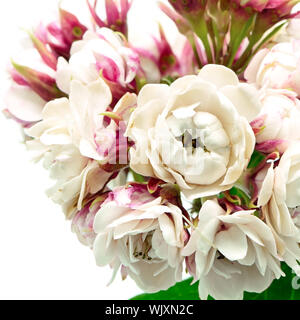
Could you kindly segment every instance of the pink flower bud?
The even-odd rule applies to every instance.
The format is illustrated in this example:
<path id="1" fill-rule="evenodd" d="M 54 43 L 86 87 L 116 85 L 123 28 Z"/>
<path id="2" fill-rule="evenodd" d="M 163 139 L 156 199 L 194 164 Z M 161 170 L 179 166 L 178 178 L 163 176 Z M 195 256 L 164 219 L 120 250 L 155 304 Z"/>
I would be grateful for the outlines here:
<path id="1" fill-rule="evenodd" d="M 184 44 L 181 55 L 176 55 L 166 36 L 164 31 L 161 25 L 159 29 L 160 33 L 160 38 L 153 37 L 153 39 L 157 49 L 157 53 L 141 48 L 135 48 L 135 51 L 140 55 L 142 59 L 141 66 L 145 74 L 145 78 L 152 82 L 159 81 L 160 79 L 155 79 L 152 74 L 158 74 L 162 78 L 166 76 L 182 76 L 193 73 L 194 67 L 194 63 L 195 59 L 192 47 L 188 41 Z M 150 67 L 147 65 L 151 65 L 157 68 L 157 72 L 149 72 Z"/>
<path id="2" fill-rule="evenodd" d="M 276 139 L 272 139 L 274 140 L 267 140 L 261 143 L 258 143 L 256 146 L 256 150 L 267 154 L 272 152 L 276 150 L 281 150 L 282 153 L 288 146 L 288 141 L 284 140 Z"/>
<path id="3" fill-rule="evenodd" d="M 243 7 L 247 7 L 251 8 L 256 11 L 261 12 L 268 9 L 272 10 L 273 9 L 275 10 L 282 16 L 289 14 L 294 6 L 300 1 L 296 0 L 245 0 L 247 1 L 241 0 L 234 0 L 236 3 Z"/>
<path id="4" fill-rule="evenodd" d="M 158 4 L 160 8 L 176 25 L 179 31 L 184 34 L 188 33 L 191 29 L 187 20 L 179 14 L 164 3 L 163 2 L 159 2 L 159 4 Z"/>
<path id="5" fill-rule="evenodd" d="M 3 113 L 7 118 L 7 119 L 11 119 L 20 124 L 24 129 L 29 128 L 34 124 L 34 122 L 26 121 L 25 121 L 21 119 L 20 119 L 12 114 L 8 109 L 5 109 L 2 111 Z"/>
<path id="6" fill-rule="evenodd" d="M 46 43 L 44 43 L 33 34 L 31 33 L 29 33 L 29 35 L 35 47 L 38 51 L 42 59 L 48 66 L 54 70 L 56 70 L 57 62 L 57 58 L 58 58 L 56 54 L 50 50 L 48 50 Z"/>
<path id="7" fill-rule="evenodd" d="M 189 13 L 196 14 L 194 13 L 205 9 L 207 2 L 207 0 L 169 0 L 169 2 L 174 8 L 177 12 L 184 15 Z"/>
<path id="8" fill-rule="evenodd" d="M 79 22 L 79 20 L 72 14 L 71 13 L 60 8 L 60 21 L 62 34 L 64 38 L 67 43 L 72 44 L 74 41 L 81 40 L 84 34 L 87 30 L 87 28 Z"/>
<path id="9" fill-rule="evenodd" d="M 96 12 L 97 4 L 97 0 L 94 1 L 94 5 L 92 6 L 89 0 L 87 0 L 87 4 L 96 25 L 101 28 L 106 27 L 116 31 L 118 31 L 126 35 L 128 30 L 127 21 L 127 15 L 129 10 L 131 6 L 131 0 L 118 0 L 120 1 L 112 0 L 105 0 L 106 20 L 101 19 Z"/>
<path id="10" fill-rule="evenodd" d="M 263 91 L 263 95 L 261 99 L 262 108 L 257 118 L 250 123 L 256 135 L 256 140 L 257 144 L 256 149 L 261 152 L 268 153 L 277 150 L 282 153 L 288 147 L 289 143 L 300 138 L 300 133 L 297 132 L 300 124 L 300 104 L 296 96 L 297 95 L 289 90 L 275 90 L 269 89 Z"/>
<path id="11" fill-rule="evenodd" d="M 115 202 L 114 203 L 119 206 L 125 206 L 132 209 L 135 209 L 147 203 L 153 201 L 157 197 L 157 193 L 153 194 L 150 194 L 147 189 L 147 185 L 138 183 L 132 183 L 127 187 L 121 187 L 117 188 L 110 192 L 104 204 L 111 202 Z"/>
<path id="12" fill-rule="evenodd" d="M 253 58 L 245 72 L 245 76 L 248 82 L 255 83 L 260 88 L 286 89 L 295 91 L 300 97 L 300 86 L 299 82 L 300 74 L 300 50 L 299 41 L 294 40 L 289 42 L 282 42 L 277 44 L 270 49 L 264 49 L 259 51 Z"/>
<path id="13" fill-rule="evenodd" d="M 46 101 L 48 101 L 65 96 L 61 91 L 57 88 L 55 79 L 48 75 L 25 66 L 20 65 L 12 61 L 12 66 L 14 67 L 15 71 L 12 72 L 12 77 L 18 84 L 27 85 L 43 99 Z M 15 70 L 17 73 L 16 75 Z"/>
<path id="14" fill-rule="evenodd" d="M 72 222 L 72 231 L 76 234 L 78 238 L 81 243 L 92 248 L 96 235 L 93 229 L 94 218 L 96 214 L 107 197 L 107 193 L 93 196 L 91 199 L 86 200 L 87 202 L 79 212 L 75 213 Z"/>
<path id="15" fill-rule="evenodd" d="M 48 64 L 45 60 L 46 56 L 48 62 L 51 55 L 51 67 L 53 66 L 54 58 L 61 56 L 69 60 L 71 47 L 74 41 L 81 40 L 84 34 L 88 30 L 85 26 L 80 23 L 76 16 L 67 11 L 60 9 L 60 22 L 53 22 L 45 26 L 41 23 L 35 31 L 35 37 L 38 39 L 32 39 L 35 45 L 39 51 L 44 61 Z M 44 44 L 44 47 L 41 45 Z"/>

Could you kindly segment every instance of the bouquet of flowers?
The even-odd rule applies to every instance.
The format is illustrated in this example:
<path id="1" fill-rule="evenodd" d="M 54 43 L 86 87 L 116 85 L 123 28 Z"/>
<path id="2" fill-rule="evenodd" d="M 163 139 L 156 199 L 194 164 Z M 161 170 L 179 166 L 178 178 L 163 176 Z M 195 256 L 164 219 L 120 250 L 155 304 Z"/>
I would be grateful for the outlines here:
<path id="1" fill-rule="evenodd" d="M 27 34 L 32 41 L 31 64 L 25 66 L 12 59 L 9 70 L 12 82 L 5 98 L 6 104 L 5 115 L 21 124 L 27 146 L 36 161 L 41 161 L 56 183 L 46 194 L 61 206 L 79 240 L 92 249 L 98 266 L 110 265 L 114 277 L 120 272 L 123 278 L 131 277 L 143 291 L 150 293 L 166 290 L 182 280 L 185 271 L 199 281 L 199 299 L 243 299 L 244 292 L 263 293 L 275 280 L 286 276 L 283 270 L 292 270 L 300 277 L 300 208 L 300 19 L 295 0 L 185 0 L 153 1 L 155 6 L 173 27 L 181 41 L 174 46 L 168 30 L 157 22 L 156 33 L 143 35 L 152 46 L 138 46 L 129 34 L 139 25 L 130 24 L 130 13 L 137 0 L 104 0 L 104 13 L 97 5 L 97 1 L 86 0 L 92 22 L 86 26 L 72 13 L 59 6 L 58 20 L 46 25 L 41 24 Z"/>

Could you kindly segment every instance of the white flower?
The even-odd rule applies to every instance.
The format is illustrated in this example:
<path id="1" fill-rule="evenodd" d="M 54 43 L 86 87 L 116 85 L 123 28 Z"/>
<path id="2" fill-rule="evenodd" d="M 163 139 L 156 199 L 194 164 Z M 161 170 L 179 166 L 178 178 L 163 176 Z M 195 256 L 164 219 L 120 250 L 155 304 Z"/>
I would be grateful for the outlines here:
<path id="1" fill-rule="evenodd" d="M 273 144 L 273 149 L 284 151 L 290 142 L 300 139 L 300 133 L 299 129 L 300 125 L 300 103 L 295 93 L 287 90 L 279 90 L 270 89 L 266 90 L 263 90 L 263 95 L 261 100 L 263 108 L 257 118 L 251 123 L 255 126 L 258 122 L 261 129 L 258 128 L 258 132 L 256 136 L 256 140 L 260 148 L 272 149 Z"/>
<path id="2" fill-rule="evenodd" d="M 147 292 L 154 292 L 167 289 L 181 279 L 183 259 L 180 252 L 184 244 L 184 238 L 185 232 L 183 227 L 182 214 L 180 209 L 171 203 L 165 202 L 159 197 L 155 197 L 149 194 L 145 185 L 136 185 L 125 188 L 119 188 L 114 190 L 96 215 L 94 223 L 94 232 L 98 234 L 94 244 L 94 252 L 97 264 L 100 266 L 109 265 L 113 266 L 115 275 L 121 266 L 125 267 L 129 276 L 133 278 L 141 289 Z"/>
<path id="3" fill-rule="evenodd" d="M 68 63 L 64 58 L 59 58 L 56 78 L 58 86 L 64 92 L 69 93 L 71 80 L 74 79 L 78 80 L 85 84 L 88 84 L 96 80 L 101 76 L 111 84 L 113 90 L 122 91 L 122 95 L 125 93 L 124 88 L 130 85 L 134 79 L 139 68 L 139 57 L 134 51 L 124 45 L 123 41 L 119 35 L 111 30 L 106 28 L 101 28 L 97 34 L 90 31 L 86 32 L 82 40 L 74 43 L 71 50 L 71 57 Z"/>
<path id="4" fill-rule="evenodd" d="M 57 99 L 48 103 L 43 110 L 43 120 L 25 132 L 34 139 L 28 142 L 29 149 L 35 151 L 37 159 L 44 159 L 44 166 L 50 170 L 51 177 L 57 181 L 56 185 L 48 191 L 48 195 L 57 203 L 64 205 L 68 208 L 74 205 L 80 209 L 83 198 L 88 194 L 93 194 L 102 189 L 112 174 L 101 169 L 100 164 L 105 164 L 109 161 L 109 157 L 112 152 L 116 152 L 116 132 L 119 128 L 113 121 L 108 125 L 104 125 L 104 116 L 100 115 L 107 110 L 112 98 L 108 86 L 100 79 L 88 85 L 84 85 L 77 81 L 72 81 L 69 99 L 65 98 Z M 129 99 L 127 94 L 116 107 L 122 109 Z"/>
<path id="5" fill-rule="evenodd" d="M 298 41 L 293 41 L 289 42 L 283 42 L 276 45 L 270 49 L 264 49 L 259 51 L 254 57 L 246 70 L 245 76 L 249 83 L 255 83 L 259 88 L 288 89 L 293 89 L 299 96 L 300 92 L 300 74 L 299 70 L 300 62 L 300 47 Z"/>
<path id="6" fill-rule="evenodd" d="M 126 134 L 135 142 L 135 146 L 130 151 L 131 160 L 130 165 L 133 170 L 145 176 L 156 177 L 170 183 L 176 182 L 188 198 L 194 198 L 212 195 L 230 188 L 238 180 L 248 163 L 254 148 L 255 138 L 252 130 L 247 120 L 251 120 L 259 113 L 260 105 L 256 90 L 245 84 L 240 84 L 238 79 L 234 72 L 222 66 L 214 65 L 208 65 L 201 70 L 198 76 L 186 76 L 175 81 L 170 87 L 162 84 L 145 85 L 138 96 L 137 107 L 130 118 Z"/>
<path id="7" fill-rule="evenodd" d="M 262 292 L 269 286 L 274 278 L 278 278 L 283 274 L 280 268 L 275 240 L 271 230 L 265 223 L 254 215 L 254 210 L 242 211 L 228 215 L 216 201 L 208 200 L 203 205 L 200 211 L 198 219 L 198 226 L 192 233 L 189 242 L 183 250 L 183 255 L 188 256 L 194 255 L 194 274 L 195 280 L 199 280 L 199 294 L 201 299 L 207 299 L 209 294 L 216 299 L 243 299 L 243 291 L 256 292 Z"/>
<path id="8" fill-rule="evenodd" d="M 258 205 L 262 207 L 262 211 L 267 223 L 272 229 L 278 243 L 280 249 L 280 253 L 286 263 L 300 275 L 299 265 L 297 261 L 300 261 L 300 250 L 299 246 L 300 238 L 300 230 L 297 224 L 297 208 L 300 204 L 300 170 L 299 166 L 300 158 L 300 142 L 293 142 L 285 152 L 280 160 L 279 164 L 274 169 L 274 164 L 272 163 L 260 173 L 261 177 L 262 183 L 259 189 L 258 201 Z"/>

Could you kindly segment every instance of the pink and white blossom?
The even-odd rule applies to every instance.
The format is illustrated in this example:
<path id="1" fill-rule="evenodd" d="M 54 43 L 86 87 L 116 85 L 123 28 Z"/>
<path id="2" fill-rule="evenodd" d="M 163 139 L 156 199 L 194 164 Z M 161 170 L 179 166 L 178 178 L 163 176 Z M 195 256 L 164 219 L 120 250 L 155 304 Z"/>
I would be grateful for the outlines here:
<path id="1" fill-rule="evenodd" d="M 97 194 L 85 200 L 86 203 L 83 205 L 82 209 L 76 212 L 73 217 L 72 222 L 72 231 L 77 235 L 78 239 L 82 244 L 93 248 L 93 244 L 97 235 L 94 231 L 93 226 L 95 217 L 101 206 L 106 199 L 108 194 L 104 193 L 102 194 Z"/>
<path id="2" fill-rule="evenodd" d="M 45 27 L 42 23 L 36 28 L 34 32 L 29 32 L 28 36 L 31 41 L 31 49 L 23 49 L 21 54 L 17 55 L 16 62 L 14 58 L 8 70 L 12 79 L 12 84 L 5 97 L 6 110 L 6 114 L 17 121 L 25 127 L 31 125 L 37 121 L 41 120 L 42 111 L 47 102 L 57 98 L 63 97 L 64 93 L 59 90 L 56 84 L 56 70 L 58 58 L 61 56 L 69 58 L 71 45 L 75 41 L 81 39 L 87 28 L 79 22 L 79 21 L 72 13 L 59 8 L 60 21 L 51 23 Z"/>
<path id="3" fill-rule="evenodd" d="M 280 268 L 279 258 L 277 250 L 276 242 L 271 229 L 260 219 L 254 215 L 254 210 L 239 211 L 227 216 L 223 208 L 214 200 L 207 200 L 203 205 L 199 213 L 197 220 L 198 226 L 191 232 L 191 238 L 183 250 L 183 255 L 187 256 L 188 266 L 195 280 L 199 280 L 199 293 L 200 299 L 207 299 L 209 295 L 219 300 L 243 299 L 243 295 L 244 291 L 260 293 L 269 287 L 274 278 L 279 278 L 284 275 Z"/>
<path id="4" fill-rule="evenodd" d="M 277 150 L 283 153 L 288 146 L 293 141 L 300 140 L 300 134 L 298 129 L 300 125 L 300 103 L 297 98 L 297 94 L 288 90 L 279 90 L 269 89 L 262 92 L 261 100 L 262 108 L 256 119 L 251 122 L 252 127 L 256 132 L 256 140 L 257 144 L 256 149 L 265 153 L 269 153 Z"/>
<path id="5" fill-rule="evenodd" d="M 235 73 L 229 69 L 218 65 L 207 65 L 200 72 L 198 76 L 193 75 L 180 78 L 169 86 L 161 84 L 149 84 L 143 87 L 138 96 L 137 107 L 130 117 L 126 135 L 135 142 L 135 146 L 130 149 L 131 160 L 130 165 L 133 170 L 144 176 L 154 177 L 170 183 L 177 183 L 184 195 L 191 199 L 206 196 L 214 195 L 219 192 L 230 189 L 240 177 L 247 166 L 254 148 L 255 138 L 247 119 L 252 120 L 258 113 L 261 107 L 258 98 L 256 90 L 250 86 L 240 83 Z"/>
<path id="6" fill-rule="evenodd" d="M 119 127 L 113 120 L 109 124 L 105 124 L 105 117 L 101 114 L 106 111 L 112 100 L 111 92 L 103 80 L 100 79 L 87 85 L 75 80 L 71 82 L 70 97 L 53 100 L 46 105 L 43 111 L 43 119 L 25 132 L 34 139 L 26 144 L 30 149 L 36 153 L 36 158 L 44 160 L 44 165 L 50 172 L 50 176 L 57 181 L 54 187 L 48 190 L 48 195 L 56 202 L 67 207 L 74 206 L 81 210 L 83 200 L 87 195 L 95 193 L 102 189 L 113 175 L 113 171 L 106 172 L 103 168 L 111 159 L 112 153 L 116 154 L 116 148 L 123 147 L 115 141 L 119 133 Z M 126 96 L 120 102 L 118 106 L 128 103 Z M 123 142 L 126 146 L 126 138 Z M 116 165 L 117 161 L 110 165 Z"/>
<path id="7" fill-rule="evenodd" d="M 281 266 L 282 261 L 300 277 L 300 64 L 299 7 L 294 7 L 300 0 L 174 0 L 164 1 L 102 0 L 104 11 L 99 13 L 98 1 L 86 0 L 86 10 L 92 23 L 83 23 L 73 14 L 59 7 L 59 18 L 49 24 L 44 22 L 28 33 L 30 48 L 21 48 L 19 56 L 12 58 L 8 69 L 11 85 L 5 97 L 4 114 L 21 124 L 25 142 L 35 161 L 41 161 L 54 183 L 46 192 L 53 201 L 61 206 L 78 240 L 92 250 L 98 266 L 110 266 L 113 271 L 111 282 L 119 271 L 123 280 L 128 276 L 144 291 L 150 293 L 166 290 L 182 279 L 183 266 L 198 284 L 200 299 L 243 299 L 244 291 L 260 293 L 267 289 L 274 280 L 285 276 Z"/>
<path id="8" fill-rule="evenodd" d="M 37 48 L 46 64 L 55 69 L 56 67 L 58 57 L 63 57 L 69 60 L 71 47 L 74 42 L 82 39 L 83 36 L 88 29 L 86 26 L 81 23 L 75 15 L 61 8 L 59 10 L 59 19 L 50 23 L 46 25 L 42 23 L 35 29 L 33 41 L 35 46 Z"/>
<path id="9" fill-rule="evenodd" d="M 96 260 L 98 266 L 111 265 L 114 270 L 114 275 L 122 267 L 126 269 L 126 273 L 134 280 L 140 288 L 147 292 L 154 292 L 167 289 L 177 282 L 181 280 L 183 259 L 180 253 L 185 241 L 185 232 L 183 224 L 183 219 L 181 210 L 176 206 L 164 200 L 160 197 L 149 193 L 146 185 L 135 185 L 116 189 L 111 192 L 99 211 L 96 215 L 94 223 L 94 231 L 98 234 L 94 244 L 94 253 Z"/>
<path id="10" fill-rule="evenodd" d="M 164 30 L 160 25 L 159 30 L 159 37 L 152 36 L 154 41 L 156 50 L 145 49 L 138 47 L 133 49 L 139 54 L 141 63 L 141 69 L 147 81 L 156 83 L 160 81 L 163 77 L 167 76 L 172 77 L 176 77 L 195 73 L 195 59 L 193 50 L 191 44 L 187 40 L 184 42 L 182 50 L 180 54 L 175 54 L 174 50 L 171 45 L 167 39 Z"/>
<path id="11" fill-rule="evenodd" d="M 71 56 L 68 62 L 63 58 L 59 58 L 56 78 L 58 86 L 64 93 L 69 93 L 71 80 L 76 79 L 84 84 L 88 84 L 102 77 L 109 86 L 115 99 L 119 99 L 124 94 L 129 91 L 135 91 L 135 78 L 139 70 L 140 64 L 139 56 L 131 48 L 127 47 L 120 35 L 107 28 L 102 28 L 97 33 L 89 31 L 84 35 L 83 40 L 74 43 L 71 50 Z"/>
<path id="12" fill-rule="evenodd" d="M 7 110 L 12 116 L 21 121 L 32 123 L 40 120 L 42 115 L 42 111 L 47 102 L 51 100 L 63 96 L 56 86 L 55 75 L 55 71 L 44 63 L 44 62 L 35 48 L 23 50 L 22 55 L 17 55 L 9 67 L 9 72 L 12 80 L 12 84 L 6 93 L 4 99 Z"/>
<path id="13" fill-rule="evenodd" d="M 284 42 L 277 44 L 269 50 L 267 48 L 260 50 L 252 60 L 245 73 L 245 76 L 248 82 L 256 84 L 258 88 L 288 89 L 293 91 L 300 95 L 300 88 L 299 84 L 300 74 L 300 46 L 298 41 L 293 41 L 289 42 Z"/>
<path id="14" fill-rule="evenodd" d="M 297 208 L 300 204 L 299 191 L 299 175 L 300 144 L 299 141 L 292 143 L 284 153 L 276 167 L 272 162 L 261 171 L 259 179 L 262 181 L 259 188 L 258 205 L 262 207 L 262 212 L 266 220 L 267 225 L 271 228 L 276 238 L 277 245 L 280 253 L 284 261 L 300 275 L 300 271 L 298 265 L 298 261 L 300 261 L 300 251 L 299 247 L 300 237 L 300 229 L 296 222 L 297 214 Z"/>

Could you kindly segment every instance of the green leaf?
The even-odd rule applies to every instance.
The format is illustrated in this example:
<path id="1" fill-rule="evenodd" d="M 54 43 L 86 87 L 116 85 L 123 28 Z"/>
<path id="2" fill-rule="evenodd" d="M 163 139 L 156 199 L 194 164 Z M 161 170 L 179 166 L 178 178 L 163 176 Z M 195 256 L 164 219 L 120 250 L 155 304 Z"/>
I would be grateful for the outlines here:
<path id="1" fill-rule="evenodd" d="M 299 279 L 296 275 L 286 264 L 282 263 L 282 268 L 286 275 L 285 277 L 282 277 L 278 280 L 274 280 L 271 286 L 267 290 L 260 294 L 256 293 L 250 293 L 246 292 L 244 296 L 244 300 L 300 300 L 300 276 Z M 199 300 L 198 291 L 198 282 L 190 286 L 192 280 L 191 278 L 178 283 L 174 286 L 167 290 L 152 294 L 142 294 L 131 299 L 132 300 Z M 208 300 L 213 300 L 210 296 Z M 292 288 L 294 284 L 295 289 Z M 299 287 L 297 291 L 298 285 Z"/>
<path id="2" fill-rule="evenodd" d="M 162 78 L 161 81 L 162 84 L 166 84 L 170 86 L 175 80 L 174 78 L 169 75 L 167 76 Z"/>
<path id="3" fill-rule="evenodd" d="M 196 21 L 190 21 L 193 27 L 193 29 L 196 34 L 201 40 L 205 49 L 205 52 L 209 63 L 212 63 L 213 61 L 213 56 L 210 44 L 208 35 L 208 31 L 206 21 L 204 15 L 203 15 L 199 17 L 198 16 Z"/>
<path id="4" fill-rule="evenodd" d="M 257 45 L 256 43 L 255 50 L 247 57 L 246 61 L 243 61 L 243 59 L 240 60 L 244 63 L 242 63 L 242 67 L 241 68 L 237 70 L 237 74 L 241 74 L 247 67 L 250 61 L 259 50 L 269 41 L 282 29 L 285 24 L 286 26 L 287 21 L 284 21 L 284 22 L 275 27 L 271 32 L 267 33 L 267 34 Z"/>
<path id="5" fill-rule="evenodd" d="M 199 213 L 200 210 L 202 206 L 202 199 L 200 198 L 193 200 L 192 204 L 191 213 Z"/>
<path id="6" fill-rule="evenodd" d="M 198 283 L 193 284 L 192 286 L 190 285 L 192 280 L 191 278 L 188 279 L 178 283 L 174 286 L 165 291 L 161 291 L 156 293 L 150 294 L 142 294 L 135 297 L 130 300 L 199 300 L 198 289 Z"/>
<path id="7" fill-rule="evenodd" d="M 250 161 L 248 165 L 248 169 L 252 169 L 258 166 L 262 160 L 263 161 L 265 159 L 265 155 L 260 152 L 259 152 L 255 150 L 252 155 Z"/>
<path id="8" fill-rule="evenodd" d="M 131 169 L 132 170 L 130 170 L 133 176 L 135 182 L 137 182 L 141 183 L 145 182 L 145 178 L 141 175 L 137 173 Z"/>
<path id="9" fill-rule="evenodd" d="M 234 187 L 229 191 L 230 195 L 236 196 L 241 199 L 242 203 L 248 207 L 249 207 L 249 205 L 251 201 L 250 197 L 243 191 L 240 189 L 236 187 Z"/>
<path id="10" fill-rule="evenodd" d="M 253 56 L 258 52 L 261 47 L 275 36 L 287 23 L 287 21 L 284 21 L 284 22 L 275 27 L 275 28 L 268 33 L 267 34 L 257 45 L 254 52 L 253 51 Z"/>
<path id="11" fill-rule="evenodd" d="M 253 27 L 253 24 L 254 26 L 257 15 L 258 14 L 253 14 L 243 25 L 241 29 L 241 21 L 239 20 L 233 20 L 232 26 L 231 28 L 231 32 L 230 51 L 230 56 L 227 65 L 228 68 L 231 68 L 234 61 L 234 59 L 243 40 L 246 38 Z"/>

